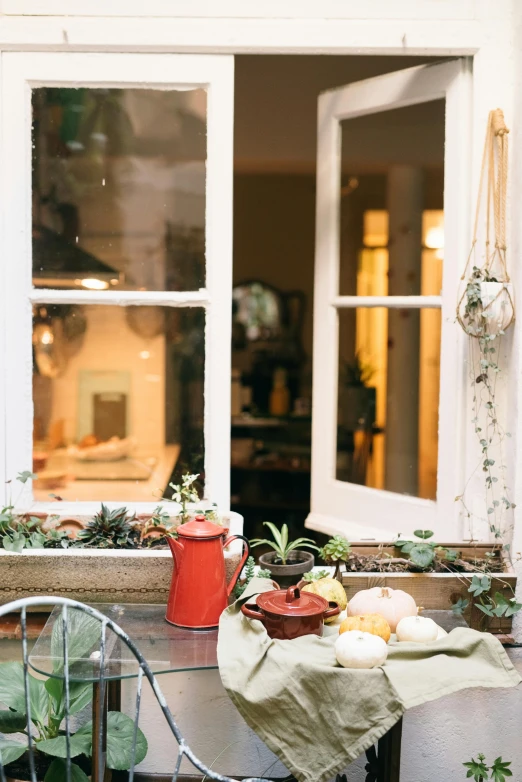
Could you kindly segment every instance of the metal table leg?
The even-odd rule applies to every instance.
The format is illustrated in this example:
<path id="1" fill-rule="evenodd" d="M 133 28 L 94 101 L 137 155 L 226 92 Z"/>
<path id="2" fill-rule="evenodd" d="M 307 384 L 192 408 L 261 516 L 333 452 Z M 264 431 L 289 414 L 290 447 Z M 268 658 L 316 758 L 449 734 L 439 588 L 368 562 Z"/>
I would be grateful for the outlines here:
<path id="1" fill-rule="evenodd" d="M 92 729 L 92 782 L 111 782 L 112 772 L 106 768 L 107 722 L 107 711 L 121 711 L 121 680 L 109 680 L 102 684 L 98 682 L 94 683 L 93 688 Z M 102 757 L 100 774 L 99 732 L 102 727 L 102 736 L 101 751 Z"/>
<path id="2" fill-rule="evenodd" d="M 402 732 L 402 717 L 378 742 L 377 753 L 374 746 L 365 753 L 368 761 L 365 767 L 367 773 L 366 782 L 400 782 L 400 764 Z"/>

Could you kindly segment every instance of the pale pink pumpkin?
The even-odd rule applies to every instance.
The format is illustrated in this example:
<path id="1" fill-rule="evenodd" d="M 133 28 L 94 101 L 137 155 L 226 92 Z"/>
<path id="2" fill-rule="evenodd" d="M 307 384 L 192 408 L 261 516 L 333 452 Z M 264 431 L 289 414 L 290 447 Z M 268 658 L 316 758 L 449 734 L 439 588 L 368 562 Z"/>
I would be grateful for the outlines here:
<path id="1" fill-rule="evenodd" d="M 414 599 L 406 592 L 386 587 L 376 587 L 370 589 L 358 591 L 349 602 L 347 608 L 348 616 L 354 616 L 363 614 L 376 613 L 384 617 L 389 624 L 392 634 L 396 631 L 397 624 L 402 618 L 417 615 L 417 607 Z"/>

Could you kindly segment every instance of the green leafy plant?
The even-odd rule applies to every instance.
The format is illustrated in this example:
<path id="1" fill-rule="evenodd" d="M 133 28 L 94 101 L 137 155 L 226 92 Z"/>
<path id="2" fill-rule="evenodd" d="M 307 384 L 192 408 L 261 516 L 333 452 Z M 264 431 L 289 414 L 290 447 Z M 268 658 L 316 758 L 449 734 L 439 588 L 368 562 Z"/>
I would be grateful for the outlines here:
<path id="1" fill-rule="evenodd" d="M 9 497 L 7 505 L 3 507 L 0 513 L 0 543 L 5 550 L 19 553 L 25 548 L 43 548 L 47 537 L 39 530 L 40 520 L 35 517 L 26 518 L 18 515 L 14 512 L 15 504 L 12 497 L 12 481 L 6 481 L 9 491 Z M 30 479 L 35 479 L 36 475 L 29 471 L 19 472 L 16 480 L 23 485 Z"/>
<path id="2" fill-rule="evenodd" d="M 369 362 L 365 362 L 361 357 L 360 353 L 356 353 L 353 362 L 345 362 L 342 368 L 342 375 L 345 386 L 365 386 L 368 384 L 375 373 L 375 370 Z"/>
<path id="3" fill-rule="evenodd" d="M 270 571 L 267 569 L 261 569 L 261 567 L 258 571 L 257 576 L 259 578 L 263 578 L 272 579 L 272 575 Z"/>
<path id="4" fill-rule="evenodd" d="M 408 556 L 412 563 L 422 570 L 432 565 L 436 558 L 444 559 L 451 562 L 459 558 L 459 552 L 455 550 L 440 546 L 431 541 L 427 542 L 435 534 L 430 530 L 416 530 L 413 535 L 419 540 L 415 541 L 398 539 L 394 544 L 396 548 L 400 549 L 403 555 Z"/>
<path id="5" fill-rule="evenodd" d="M 319 555 L 326 564 L 335 566 L 334 578 L 339 578 L 340 574 L 341 563 L 347 561 L 351 552 L 351 545 L 347 539 L 339 535 L 334 535 L 319 551 Z"/>
<path id="6" fill-rule="evenodd" d="M 319 579 L 326 578 L 330 576 L 330 571 L 325 570 L 313 571 L 313 570 L 303 574 L 303 580 L 308 582 L 312 582 Z"/>
<path id="7" fill-rule="evenodd" d="M 491 618 L 497 617 L 499 620 L 503 617 L 509 618 L 522 609 L 522 604 L 517 602 L 515 596 L 511 598 L 506 598 L 501 592 L 497 592 L 492 596 L 490 592 L 491 588 L 491 576 L 487 575 L 474 575 L 468 590 L 478 601 L 474 603 L 475 607 L 482 611 L 485 615 Z"/>
<path id="8" fill-rule="evenodd" d="M 62 726 L 65 716 L 66 705 L 64 681 L 59 678 L 37 679 L 29 674 L 30 726 L 31 736 L 37 756 L 37 768 L 42 767 L 42 756 L 47 757 L 49 765 L 43 782 L 55 782 L 60 779 L 65 779 L 66 740 Z M 28 737 L 23 665 L 16 662 L 0 664 L 0 700 L 9 710 L 0 711 L 0 749 L 3 764 L 8 765 L 21 759 L 28 747 L 27 743 L 10 738 L 10 734 L 21 733 Z M 129 770 L 132 760 L 132 746 L 134 734 L 134 723 L 129 717 L 118 712 L 109 712 L 107 722 L 107 764 L 110 769 Z M 88 658 L 90 651 L 100 643 L 100 623 L 94 618 L 76 611 L 71 611 L 68 618 L 69 657 L 72 667 L 78 660 Z M 88 782 L 89 759 L 92 755 L 92 721 L 88 720 L 70 735 L 71 757 L 77 761 L 72 764 L 72 779 L 76 782 Z M 69 687 L 69 715 L 79 714 L 92 701 L 92 683 L 71 681 Z M 63 672 L 62 644 L 63 622 L 61 617 L 55 622 L 51 638 L 51 651 L 54 673 L 58 675 Z M 135 762 L 142 762 L 147 752 L 147 741 L 142 731 L 138 729 Z"/>
<path id="9" fill-rule="evenodd" d="M 183 474 L 181 484 L 176 484 L 170 483 L 169 485 L 173 492 L 171 499 L 172 501 L 180 504 L 182 508 L 181 517 L 184 522 L 187 516 L 187 504 L 197 502 L 200 500 L 196 487 L 194 485 L 200 474 Z"/>
<path id="10" fill-rule="evenodd" d="M 84 529 L 79 532 L 77 538 L 77 544 L 88 547 L 107 548 L 133 548 L 138 545 L 140 536 L 135 515 L 129 513 L 125 506 L 111 511 L 103 502 L 100 510 L 87 525 Z"/>
<path id="11" fill-rule="evenodd" d="M 266 545 L 273 549 L 283 565 L 287 564 L 288 557 L 291 552 L 303 546 L 319 551 L 319 549 L 312 539 L 302 537 L 290 542 L 288 526 L 284 523 L 280 531 L 272 522 L 266 521 L 262 523 L 269 528 L 273 536 L 273 540 L 265 539 L 254 539 L 250 541 L 251 548 L 261 545 Z"/>
<path id="12" fill-rule="evenodd" d="M 512 777 L 513 774 L 509 767 L 512 763 L 503 761 L 501 756 L 497 757 L 491 766 L 486 765 L 486 757 L 482 754 L 478 754 L 477 760 L 473 759 L 463 764 L 468 770 L 465 778 L 473 778 L 474 782 L 486 782 L 486 780 L 491 780 L 494 782 L 505 782 L 507 777 Z"/>
<path id="13" fill-rule="evenodd" d="M 244 592 L 255 574 L 255 561 L 253 557 L 249 556 L 246 562 L 245 569 L 245 576 L 242 583 L 237 583 L 234 589 L 233 595 L 236 599 L 240 597 Z"/>

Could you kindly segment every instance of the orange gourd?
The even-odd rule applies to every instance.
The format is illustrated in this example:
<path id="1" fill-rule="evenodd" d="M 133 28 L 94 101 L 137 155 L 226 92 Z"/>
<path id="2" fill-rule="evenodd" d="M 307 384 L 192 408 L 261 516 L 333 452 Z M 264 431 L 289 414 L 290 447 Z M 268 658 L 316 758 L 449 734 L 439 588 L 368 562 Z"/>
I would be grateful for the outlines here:
<path id="1" fill-rule="evenodd" d="M 386 643 L 389 641 L 391 634 L 390 626 L 386 619 L 379 614 L 369 614 L 353 616 L 347 618 L 340 624 L 339 634 L 354 630 L 370 633 L 381 637 Z"/>

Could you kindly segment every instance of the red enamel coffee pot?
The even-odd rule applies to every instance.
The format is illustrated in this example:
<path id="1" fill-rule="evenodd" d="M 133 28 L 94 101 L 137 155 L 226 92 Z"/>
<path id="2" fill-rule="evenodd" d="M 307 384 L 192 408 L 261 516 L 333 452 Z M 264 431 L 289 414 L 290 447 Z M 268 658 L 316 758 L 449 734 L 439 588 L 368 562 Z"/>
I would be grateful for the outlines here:
<path id="1" fill-rule="evenodd" d="M 233 535 L 225 539 L 226 532 L 224 528 L 208 520 L 202 515 L 177 527 L 178 539 L 168 537 L 167 540 L 174 558 L 174 567 L 166 614 L 166 621 L 174 625 L 195 629 L 210 629 L 218 626 L 220 614 L 228 606 L 228 599 L 238 579 L 249 553 L 247 539 L 240 535 Z M 224 550 L 232 541 L 240 538 L 245 543 L 241 560 L 227 586 L 226 579 Z"/>

